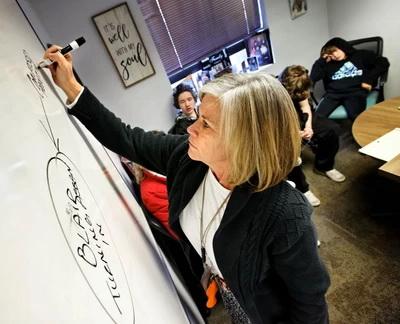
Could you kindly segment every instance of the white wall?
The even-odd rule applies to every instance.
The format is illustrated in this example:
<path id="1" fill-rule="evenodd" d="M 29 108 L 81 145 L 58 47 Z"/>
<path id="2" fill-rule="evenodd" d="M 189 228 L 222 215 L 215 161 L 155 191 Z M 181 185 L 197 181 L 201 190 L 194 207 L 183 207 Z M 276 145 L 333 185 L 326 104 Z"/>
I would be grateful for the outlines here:
<path id="1" fill-rule="evenodd" d="M 384 40 L 384 54 L 389 60 L 391 64 L 389 71 L 389 76 L 387 84 L 385 86 L 385 97 L 388 98 L 400 95 L 400 80 L 399 76 L 400 62 L 399 39 L 400 25 L 399 20 L 400 2 L 397 0 L 382 0 L 378 2 L 374 0 L 338 0 L 327 2 L 328 12 L 329 30 L 332 37 L 337 36 L 346 39 L 354 39 L 375 36 L 381 36 Z"/>
<path id="2" fill-rule="evenodd" d="M 84 36 L 87 43 L 74 53 L 74 65 L 83 82 L 93 91 L 105 105 L 127 123 L 142 127 L 148 130 L 157 129 L 167 131 L 172 124 L 176 112 L 172 105 L 172 93 L 170 84 L 154 44 L 139 8 L 135 0 L 127 0 L 132 15 L 147 50 L 156 74 L 128 88 L 124 87 L 121 80 L 101 38 L 96 29 L 91 17 L 120 3 L 120 0 L 107 0 L 87 1 L 75 0 L 63 1 L 43 0 L 39 1 L 29 0 L 18 0 L 44 42 L 56 43 L 62 46 L 68 43 L 77 37 Z"/>
<path id="3" fill-rule="evenodd" d="M 42 23 L 41 20 L 37 14 L 35 9 L 32 8 L 31 3 L 29 0 L 22 0 L 16 2 L 20 3 L 24 13 L 29 13 L 29 22 L 34 29 L 34 31 L 35 35 L 39 37 L 39 42 L 44 46 L 46 46 L 46 42 L 50 41 L 50 36 L 48 32 Z M 32 22 L 36 22 L 35 23 L 34 27 L 32 24 Z"/>
<path id="4" fill-rule="evenodd" d="M 127 1 L 138 29 L 146 46 L 156 72 L 155 75 L 129 88 L 125 89 L 116 71 L 112 61 L 91 19 L 92 16 L 119 3 L 119 0 L 107 0 L 89 1 L 71 0 L 66 2 L 47 0 L 36 1 L 32 0 L 19 0 L 22 5 L 29 8 L 27 14 L 39 31 L 47 30 L 47 34 L 41 33 L 41 37 L 47 42 L 65 44 L 80 36 L 84 36 L 88 42 L 74 55 L 76 69 L 83 81 L 100 99 L 109 108 L 126 122 L 149 129 L 160 129 L 167 130 L 172 123 L 176 111 L 172 108 L 171 89 L 167 77 L 149 32 L 135 0 Z M 329 37 L 327 21 L 328 17 L 326 0 L 308 0 L 308 12 L 304 15 L 292 20 L 290 16 L 288 1 L 276 0 L 261 0 L 266 12 L 266 18 L 270 29 L 275 63 L 266 70 L 270 73 L 279 74 L 287 65 L 300 64 L 310 68 L 318 55 L 321 47 Z"/>
<path id="5" fill-rule="evenodd" d="M 309 69 L 318 57 L 321 47 L 329 38 L 327 18 L 328 18 L 326 0 L 308 0 L 308 9 L 307 13 L 293 20 L 290 18 L 289 3 L 287 0 L 264 0 L 265 4 L 273 49 L 275 64 L 268 68 L 268 72 L 275 74 L 279 74 L 287 65 L 298 64 L 303 65 Z"/>
<path id="6" fill-rule="evenodd" d="M 44 41 L 64 44 L 79 36 L 84 36 L 88 43 L 75 53 L 75 65 L 78 73 L 89 88 L 112 110 L 124 120 L 132 124 L 141 126 L 147 129 L 160 129 L 167 130 L 172 123 L 176 111 L 172 108 L 171 91 L 169 82 L 149 32 L 135 0 L 127 1 L 138 28 L 157 74 L 128 88 L 124 88 L 111 59 L 91 19 L 92 16 L 119 3 L 119 0 L 107 0 L 89 1 L 71 0 L 67 2 L 44 0 L 39 1 L 29 0 L 19 0 L 23 7 L 27 8 L 28 14 Z M 384 54 L 390 59 L 391 65 L 386 91 L 386 97 L 399 95 L 400 79 L 395 77 L 395 71 L 399 71 L 400 59 L 400 51 L 396 51 L 397 42 L 395 37 L 398 32 L 397 14 L 400 4 L 394 0 L 384 0 L 378 3 L 371 0 L 338 0 L 334 1 L 320 0 L 308 0 L 308 13 L 293 20 L 290 16 L 288 0 L 261 0 L 265 9 L 270 30 L 275 62 L 267 71 L 274 74 L 280 73 L 286 65 L 301 64 L 310 69 L 318 54 L 322 45 L 331 37 L 338 36 L 349 39 L 380 35 L 385 39 Z"/>

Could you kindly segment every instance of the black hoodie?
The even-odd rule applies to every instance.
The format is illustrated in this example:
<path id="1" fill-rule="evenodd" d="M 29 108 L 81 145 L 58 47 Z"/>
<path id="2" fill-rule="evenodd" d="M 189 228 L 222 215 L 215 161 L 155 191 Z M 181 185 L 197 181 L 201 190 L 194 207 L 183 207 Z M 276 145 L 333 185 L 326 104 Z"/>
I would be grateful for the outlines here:
<path id="1" fill-rule="evenodd" d="M 352 45 L 343 39 L 335 37 L 328 41 L 322 48 L 323 49 L 329 46 L 334 46 L 340 49 L 346 54 L 346 59 L 339 61 L 331 61 L 327 63 L 324 58 L 319 58 L 313 65 L 310 75 L 311 80 L 315 83 L 319 80 L 323 80 L 325 89 L 328 94 L 347 95 L 351 95 L 366 92 L 361 87 L 361 83 L 366 83 L 374 86 L 379 76 L 388 70 L 389 64 L 388 60 L 384 57 L 379 57 L 371 51 L 355 49 Z"/>

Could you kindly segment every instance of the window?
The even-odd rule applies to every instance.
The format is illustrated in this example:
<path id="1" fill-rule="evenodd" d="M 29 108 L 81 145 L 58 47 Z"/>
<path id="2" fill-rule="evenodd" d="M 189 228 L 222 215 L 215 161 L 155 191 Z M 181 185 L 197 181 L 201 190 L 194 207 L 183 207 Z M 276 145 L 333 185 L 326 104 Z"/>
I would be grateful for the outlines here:
<path id="1" fill-rule="evenodd" d="M 211 54 L 252 34 L 261 27 L 261 23 L 258 0 L 195 0 L 191 1 L 183 0 L 137 0 L 154 41 L 166 71 L 170 78 L 184 68 L 196 63 Z"/>

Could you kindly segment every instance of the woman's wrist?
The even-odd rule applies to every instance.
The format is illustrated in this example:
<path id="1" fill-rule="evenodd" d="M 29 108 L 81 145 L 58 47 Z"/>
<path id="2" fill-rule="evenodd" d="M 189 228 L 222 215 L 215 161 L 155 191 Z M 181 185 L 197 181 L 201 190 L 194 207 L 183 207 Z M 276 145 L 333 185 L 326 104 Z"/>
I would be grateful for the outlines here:
<path id="1" fill-rule="evenodd" d="M 67 96 L 67 98 L 68 102 L 73 102 L 82 90 L 82 85 L 81 85 L 75 80 L 69 85 L 64 90 L 64 91 Z"/>

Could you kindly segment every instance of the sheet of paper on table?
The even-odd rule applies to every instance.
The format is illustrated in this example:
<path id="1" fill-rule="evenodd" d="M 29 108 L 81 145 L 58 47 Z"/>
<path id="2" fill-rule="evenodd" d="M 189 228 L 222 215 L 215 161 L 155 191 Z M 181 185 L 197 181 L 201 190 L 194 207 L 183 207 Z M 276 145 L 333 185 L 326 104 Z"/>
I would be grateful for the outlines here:
<path id="1" fill-rule="evenodd" d="M 367 145 L 359 149 L 360 153 L 366 154 L 378 159 L 385 161 L 389 161 L 391 160 L 400 153 L 400 128 L 395 128 Z"/>

